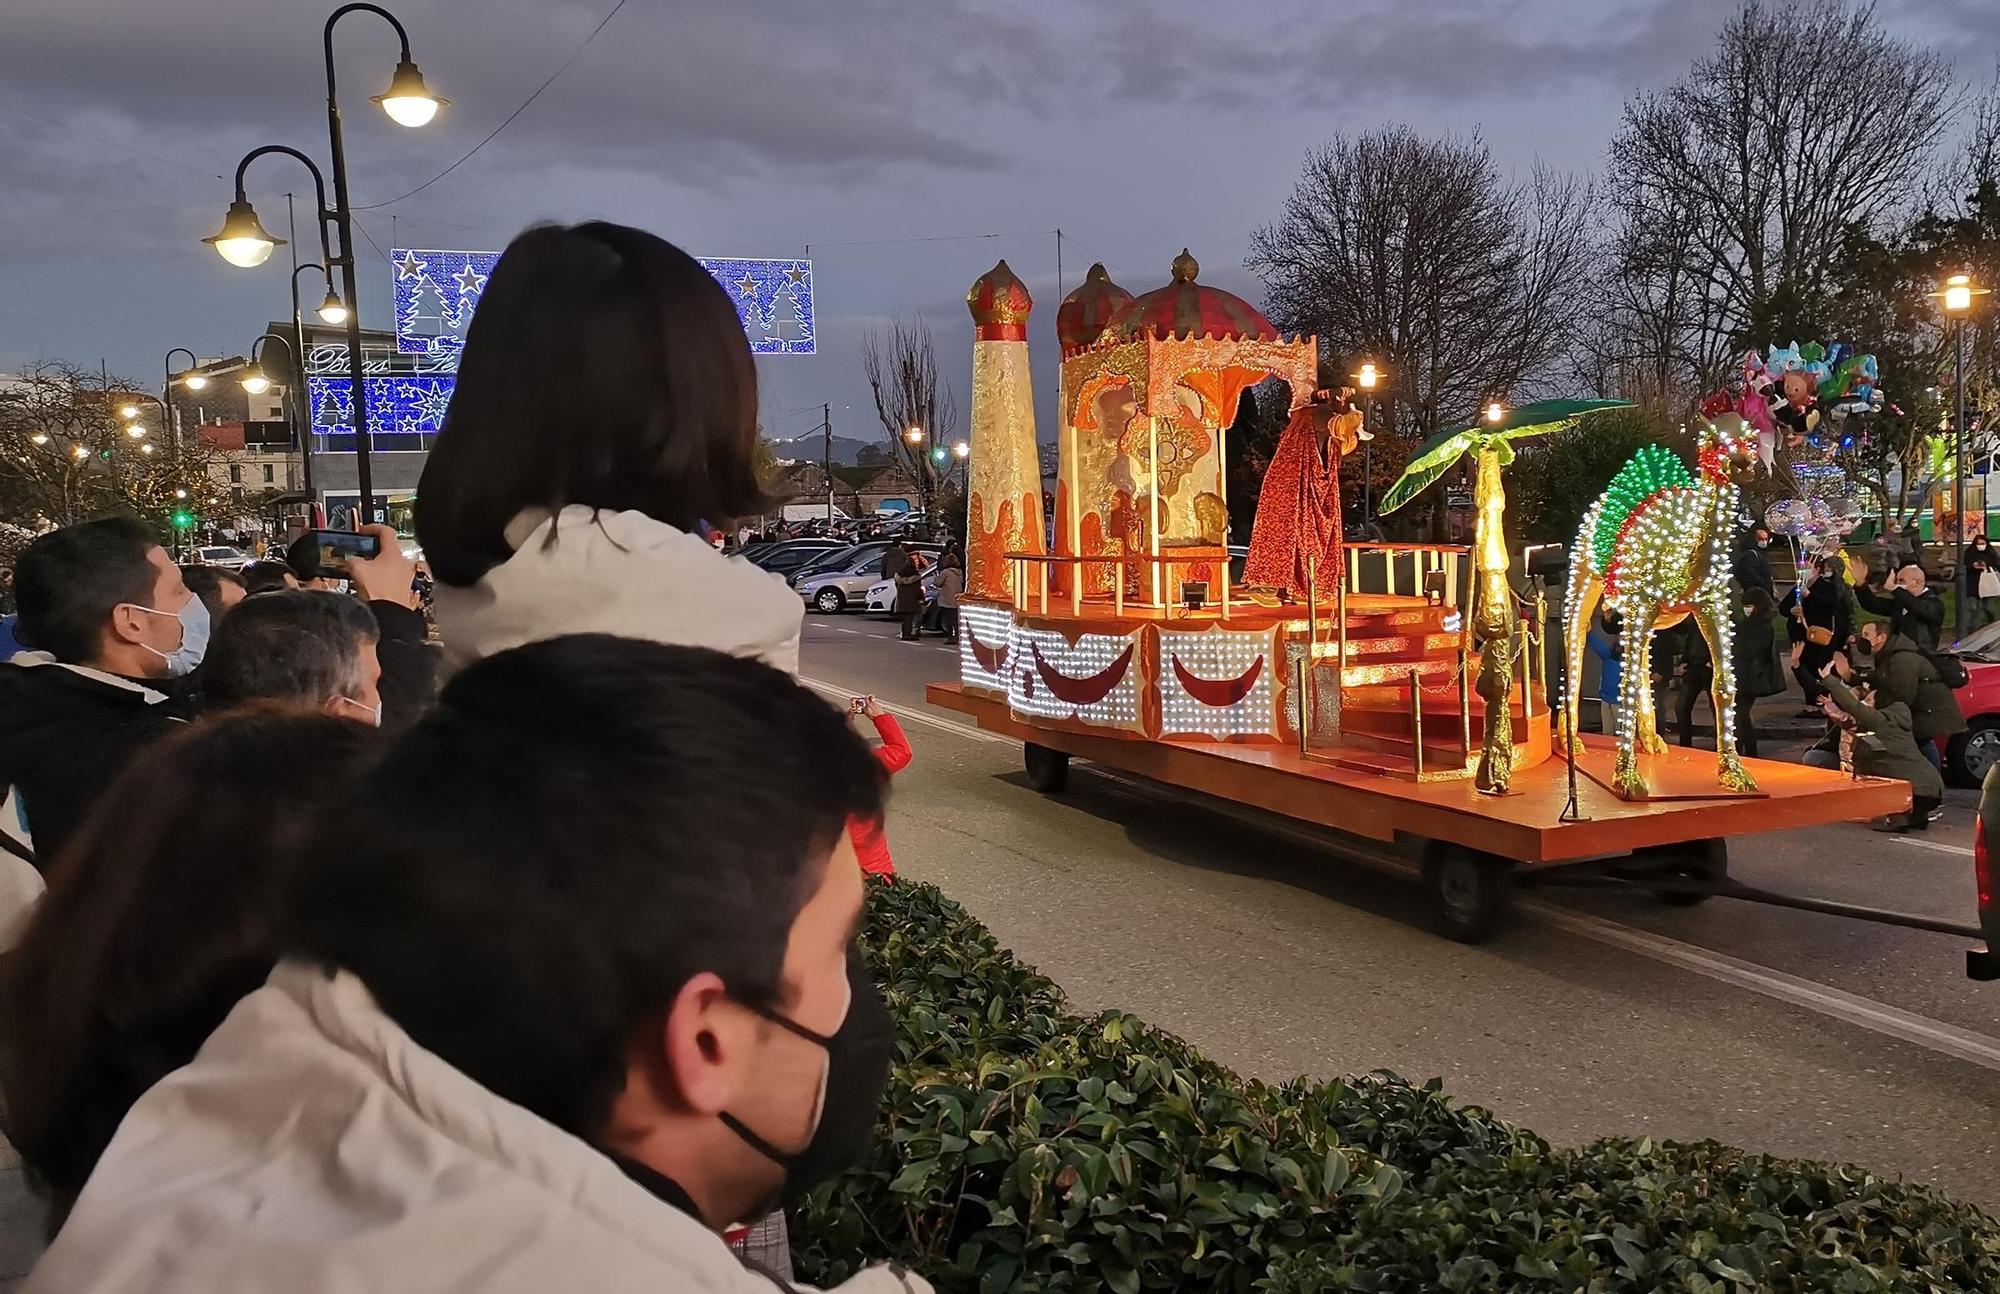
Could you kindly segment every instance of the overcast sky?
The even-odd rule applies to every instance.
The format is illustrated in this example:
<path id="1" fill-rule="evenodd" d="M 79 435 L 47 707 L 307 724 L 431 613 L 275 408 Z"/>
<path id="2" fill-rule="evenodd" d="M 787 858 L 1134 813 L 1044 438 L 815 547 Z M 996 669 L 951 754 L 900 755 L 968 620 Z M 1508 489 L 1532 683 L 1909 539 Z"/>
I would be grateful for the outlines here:
<path id="1" fill-rule="evenodd" d="M 880 436 L 856 355 L 861 335 L 889 317 L 922 315 L 932 323 L 962 403 L 970 364 L 965 288 L 1003 255 L 1034 292 L 1038 405 L 1052 407 L 1058 226 L 1066 287 L 1096 258 L 1134 293 L 1160 286 L 1183 244 L 1202 262 L 1202 280 L 1259 298 L 1241 263 L 1251 230 L 1275 217 L 1306 149 L 1333 134 L 1402 120 L 1425 132 L 1481 132 L 1506 170 L 1522 174 L 1538 158 L 1567 169 L 1595 170 L 1627 94 L 1671 82 L 1705 46 L 1735 0 L 1210 0 L 631 0 L 547 92 L 469 162 L 420 194 L 360 218 L 376 245 L 497 248 L 528 222 L 599 217 L 642 225 L 701 255 L 813 255 L 821 354 L 762 361 L 765 426 L 775 435 L 805 431 L 828 401 L 841 434 Z M 287 0 L 0 0 L 0 372 L 39 356 L 75 359 L 157 382 L 166 350 L 183 344 L 204 355 L 242 352 L 265 321 L 289 311 L 283 250 L 258 271 L 233 270 L 197 241 L 218 226 L 236 160 L 259 143 L 289 143 L 325 161 L 319 25 L 331 5 Z M 385 87 L 396 53 L 388 26 L 361 13 L 342 21 L 338 50 L 354 203 L 381 203 L 432 177 L 487 134 L 578 46 L 614 0 L 392 0 L 432 88 L 452 101 L 430 128 L 403 130 L 366 102 Z M 1948 54 L 1968 84 L 1984 84 L 2000 56 L 2000 4 L 1992 0 L 1880 0 L 1892 29 Z M 248 183 L 264 223 L 282 236 L 286 191 L 311 192 L 302 167 L 265 158 Z M 363 320 L 388 326 L 390 269 L 360 239 Z"/>

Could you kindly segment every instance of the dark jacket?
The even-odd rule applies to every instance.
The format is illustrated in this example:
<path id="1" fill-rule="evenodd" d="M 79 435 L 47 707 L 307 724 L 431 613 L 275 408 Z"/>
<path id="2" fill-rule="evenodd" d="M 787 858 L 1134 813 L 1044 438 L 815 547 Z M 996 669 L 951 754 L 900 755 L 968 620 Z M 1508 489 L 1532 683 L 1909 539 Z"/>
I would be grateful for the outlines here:
<path id="1" fill-rule="evenodd" d="M 1902 635 L 1922 651 L 1935 651 L 1938 647 L 1944 619 L 1944 607 L 1940 595 L 1928 589 L 1920 596 L 1903 589 L 1877 590 L 1863 586 L 1854 590 L 1856 599 L 1865 610 L 1889 618 L 1891 635 Z"/>
<path id="2" fill-rule="evenodd" d="M 2000 572 L 2000 552 L 1989 542 L 1988 547 L 1981 549 L 1969 544 L 1964 547 L 1960 559 L 1966 571 L 1966 581 L 1970 597 L 1979 597 L 1979 576 L 1986 571 Z"/>
<path id="3" fill-rule="evenodd" d="M 1968 727 L 1951 688 L 1944 682 L 1936 667 L 1906 636 L 1892 635 L 1874 658 L 1873 680 L 1879 702 L 1901 704 L 1908 708 L 1915 740 L 1925 743 L 1966 731 Z"/>
<path id="4" fill-rule="evenodd" d="M 1838 677 L 1828 677 L 1823 683 L 1838 705 L 1855 719 L 1854 758 L 1856 773 L 1910 782 L 1914 796 L 1936 799 L 1943 796 L 1943 784 L 1938 771 L 1921 752 L 1912 733 L 1910 711 L 1900 702 L 1890 702 L 1878 695 L 1876 706 L 1864 705 Z"/>
<path id="5" fill-rule="evenodd" d="M 1787 603 L 1801 606 L 1804 613 L 1804 624 L 1787 615 L 1788 630 L 1792 643 L 1808 643 L 1807 627 L 1827 628 L 1832 634 L 1831 643 L 1818 649 L 1830 653 L 1843 645 L 1852 631 L 1846 597 L 1846 583 L 1838 576 L 1821 576 L 1801 593 L 1798 587 L 1788 594 Z"/>
<path id="6" fill-rule="evenodd" d="M 1780 694 L 1787 689 L 1775 657 L 1775 623 L 1772 615 L 1747 615 L 1738 621 L 1734 632 L 1733 649 L 1738 697 L 1756 698 Z"/>
<path id="7" fill-rule="evenodd" d="M 161 691 L 114 676 L 57 663 L 43 653 L 28 652 L 0 666 L 0 784 L 17 790 L 40 868 L 46 873 L 99 797 L 136 754 L 174 729 L 185 717 Z"/>
<path id="8" fill-rule="evenodd" d="M 1735 552 L 1732 571 L 1735 582 L 1743 589 L 1762 588 L 1776 600 L 1775 581 L 1767 554 L 1755 545 L 1754 541 L 1746 540 Z"/>
<path id="9" fill-rule="evenodd" d="M 428 641 L 426 624 L 422 612 L 390 602 L 372 601 L 367 604 L 375 618 L 380 636 L 376 649 L 382 673 L 379 686 L 383 707 L 382 727 L 388 731 L 400 731 L 410 725 L 434 704 L 439 688 L 439 648 Z"/>

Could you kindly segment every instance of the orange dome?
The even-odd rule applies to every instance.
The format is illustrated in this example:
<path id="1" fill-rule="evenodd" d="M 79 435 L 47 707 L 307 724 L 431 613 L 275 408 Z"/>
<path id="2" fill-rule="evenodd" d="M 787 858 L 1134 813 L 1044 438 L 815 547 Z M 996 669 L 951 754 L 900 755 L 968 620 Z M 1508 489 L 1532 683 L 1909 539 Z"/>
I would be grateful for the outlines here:
<path id="1" fill-rule="evenodd" d="M 975 340 L 1025 340 L 1027 323 L 1033 304 L 1027 289 L 1003 259 L 991 270 L 976 281 L 968 293 L 967 304 L 975 325 Z"/>
<path id="2" fill-rule="evenodd" d="M 1138 297 L 1117 311 L 1109 325 L 1110 333 L 1123 341 L 1153 337 L 1211 336 L 1218 338 L 1278 340 L 1281 334 L 1256 308 L 1228 291 L 1198 285 L 1195 281 L 1200 266 L 1186 248 L 1172 263 L 1172 281 L 1166 286 Z"/>
<path id="3" fill-rule="evenodd" d="M 1097 340 L 1116 313 L 1134 299 L 1131 294 L 1111 280 L 1104 265 L 1100 261 L 1090 267 L 1082 284 L 1062 301 L 1057 314 L 1057 332 L 1062 349 L 1067 352 L 1089 346 Z"/>

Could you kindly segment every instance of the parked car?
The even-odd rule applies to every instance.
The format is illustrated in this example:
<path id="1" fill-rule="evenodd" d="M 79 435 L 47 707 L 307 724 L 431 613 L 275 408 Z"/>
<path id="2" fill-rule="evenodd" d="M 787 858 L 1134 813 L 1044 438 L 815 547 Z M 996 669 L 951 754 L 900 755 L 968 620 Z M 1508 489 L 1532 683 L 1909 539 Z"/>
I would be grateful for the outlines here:
<path id="1" fill-rule="evenodd" d="M 865 606 L 868 613 L 893 615 L 895 611 L 896 588 L 893 580 L 884 579 L 879 581 L 868 589 L 865 600 Z M 921 582 L 922 592 L 927 604 L 936 597 L 938 566 L 934 563 L 924 572 Z"/>
<path id="2" fill-rule="evenodd" d="M 1967 951 L 1967 973 L 1970 978 L 1985 981 L 2000 979 L 2000 892 L 1996 892 L 1997 877 L 1992 847 L 2000 847 L 2000 839 L 1993 834 L 2000 829 L 2000 771 L 1990 769 L 1983 782 L 1975 825 L 1974 859 L 1975 886 L 1980 924 L 1986 941 L 1985 946 Z"/>
<path id="3" fill-rule="evenodd" d="M 249 554 L 231 546 L 203 546 L 194 550 L 190 559 L 193 564 L 211 565 L 230 570 L 240 570 L 252 560 Z"/>
<path id="4" fill-rule="evenodd" d="M 1984 786 L 1988 772 L 2000 762 L 2000 621 L 1971 632 L 1951 649 L 1963 660 L 1968 680 L 1955 694 L 1968 725 L 1967 731 L 1950 739 L 1944 753 L 1947 773 L 1961 786 Z"/>
<path id="5" fill-rule="evenodd" d="M 869 590 L 882 579 L 882 561 L 889 548 L 889 541 L 870 541 L 854 546 L 833 558 L 825 559 L 795 576 L 792 585 L 814 610 L 830 614 L 845 610 L 851 605 L 865 605 Z M 932 559 L 942 550 L 937 544 L 908 544 L 909 550 Z"/>
<path id="6" fill-rule="evenodd" d="M 788 576 L 809 564 L 831 553 L 840 551 L 847 546 L 831 540 L 794 540 L 772 545 L 748 556 L 747 560 L 767 571 Z"/>

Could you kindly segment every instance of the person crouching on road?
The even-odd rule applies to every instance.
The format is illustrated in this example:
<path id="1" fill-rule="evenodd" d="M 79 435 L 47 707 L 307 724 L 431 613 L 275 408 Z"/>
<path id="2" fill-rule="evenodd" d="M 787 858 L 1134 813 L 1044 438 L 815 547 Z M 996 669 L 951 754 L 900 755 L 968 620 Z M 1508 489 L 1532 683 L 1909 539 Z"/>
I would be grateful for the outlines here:
<path id="1" fill-rule="evenodd" d="M 1864 683 L 1855 684 L 1845 656 L 1836 656 L 1820 677 L 1824 690 L 1819 704 L 1832 722 L 1851 733 L 1853 766 L 1857 775 L 1906 780 L 1912 787 L 1912 810 L 1900 820 L 1894 815 L 1877 825 L 1877 830 L 1898 833 L 1927 830 L 1931 812 L 1942 804 L 1944 789 L 1939 772 L 1919 750 L 1913 732 L 1910 708 L 1900 701 L 1880 701 L 1873 688 Z"/>
<path id="2" fill-rule="evenodd" d="M 864 715 L 873 723 L 882 744 L 874 748 L 874 755 L 888 776 L 898 773 L 911 764 L 913 752 L 897 719 L 886 712 L 877 699 L 871 696 L 853 698 L 849 708 L 850 715 Z M 849 832 L 860 867 L 865 874 L 893 880 L 895 869 L 886 841 L 883 818 L 862 816 L 850 819 Z"/>

